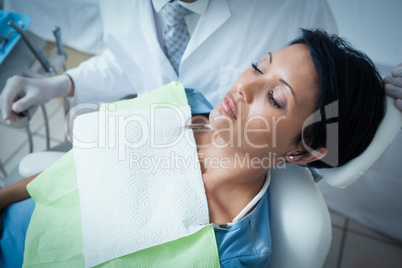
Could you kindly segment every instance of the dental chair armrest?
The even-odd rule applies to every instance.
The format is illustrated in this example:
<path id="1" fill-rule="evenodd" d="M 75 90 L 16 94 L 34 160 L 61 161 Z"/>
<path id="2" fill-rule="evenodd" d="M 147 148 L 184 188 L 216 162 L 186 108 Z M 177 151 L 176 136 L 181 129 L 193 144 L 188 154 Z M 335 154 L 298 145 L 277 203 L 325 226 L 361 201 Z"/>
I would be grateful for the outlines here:
<path id="1" fill-rule="evenodd" d="M 66 153 L 64 152 L 44 151 L 46 152 L 36 152 L 26 155 L 21 161 L 19 165 L 19 172 L 22 177 L 25 178 L 35 175 L 45 170 L 63 156 Z"/>
<path id="2" fill-rule="evenodd" d="M 322 196 L 308 169 L 294 164 L 287 163 L 285 168 L 276 168 L 272 170 L 271 175 L 272 177 L 270 186 L 271 202 L 271 224 L 272 252 L 270 261 L 268 267 L 273 268 L 282 268 L 305 267 L 307 268 L 322 267 L 325 261 L 330 248 L 332 236 L 332 231 L 331 222 L 328 209 Z"/>

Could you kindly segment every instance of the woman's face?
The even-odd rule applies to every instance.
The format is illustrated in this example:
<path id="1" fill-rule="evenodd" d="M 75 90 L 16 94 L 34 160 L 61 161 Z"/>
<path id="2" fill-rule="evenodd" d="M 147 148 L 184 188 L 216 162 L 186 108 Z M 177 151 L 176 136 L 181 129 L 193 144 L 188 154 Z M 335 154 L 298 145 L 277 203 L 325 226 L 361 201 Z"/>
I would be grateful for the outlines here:
<path id="1" fill-rule="evenodd" d="M 250 67 L 237 79 L 233 86 L 221 102 L 210 114 L 210 123 L 215 131 L 213 138 L 218 146 L 229 148 L 234 148 L 235 152 L 246 154 L 255 157 L 267 157 L 270 151 L 272 157 L 284 156 L 296 149 L 292 142 L 300 132 L 304 122 L 314 111 L 319 92 L 319 81 L 308 47 L 302 44 L 296 44 L 266 55 L 262 61 L 257 64 L 256 68 Z"/>

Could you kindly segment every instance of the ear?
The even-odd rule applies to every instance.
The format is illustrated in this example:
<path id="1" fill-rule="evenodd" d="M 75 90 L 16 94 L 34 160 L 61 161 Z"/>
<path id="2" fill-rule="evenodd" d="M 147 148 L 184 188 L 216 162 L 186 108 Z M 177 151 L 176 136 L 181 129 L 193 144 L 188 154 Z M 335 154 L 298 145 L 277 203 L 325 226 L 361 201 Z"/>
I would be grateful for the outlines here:
<path id="1" fill-rule="evenodd" d="M 296 156 L 301 153 L 298 151 L 293 151 L 286 154 L 286 160 L 289 162 L 297 164 L 304 164 L 316 161 L 317 160 L 321 159 L 326 156 L 327 152 L 327 150 L 324 146 L 316 150 L 312 150 L 311 152 L 306 152 L 305 154 Z M 292 160 L 290 156 L 294 156 Z"/>

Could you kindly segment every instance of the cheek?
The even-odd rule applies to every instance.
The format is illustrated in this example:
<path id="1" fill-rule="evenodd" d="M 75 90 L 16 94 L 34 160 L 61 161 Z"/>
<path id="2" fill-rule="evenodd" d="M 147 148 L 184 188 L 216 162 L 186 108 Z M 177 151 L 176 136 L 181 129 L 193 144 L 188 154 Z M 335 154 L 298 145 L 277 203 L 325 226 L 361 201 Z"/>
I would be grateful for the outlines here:
<path id="1" fill-rule="evenodd" d="M 265 117 L 259 116 L 255 116 L 247 119 L 244 123 L 242 128 L 243 138 L 248 144 L 253 145 L 260 146 L 264 145 L 265 147 L 270 145 L 271 127 L 271 123 Z"/>
<path id="2" fill-rule="evenodd" d="M 219 106 L 216 106 L 211 112 L 209 116 L 209 122 L 211 126 L 214 130 L 218 137 L 219 137 L 223 140 L 218 143 L 225 143 L 231 140 L 232 138 L 233 127 L 233 123 L 228 116 L 225 115 L 223 111 L 220 110 Z"/>
<path id="3" fill-rule="evenodd" d="M 266 155 L 269 151 L 276 152 L 275 148 L 277 145 L 277 136 L 275 122 L 276 124 L 275 117 L 276 119 L 275 111 L 269 111 L 265 106 L 266 113 L 262 114 L 254 114 L 253 116 L 249 116 L 243 123 L 242 130 L 243 128 L 242 136 L 244 143 L 247 144 L 247 149 L 250 153 L 252 152 L 258 154 Z"/>
<path id="4" fill-rule="evenodd" d="M 294 138 L 300 133 L 301 128 L 299 122 L 292 121 L 290 120 L 282 119 L 275 124 L 276 128 L 273 131 L 275 138 L 272 139 L 275 141 L 277 150 L 284 154 L 285 153 L 289 151 L 294 149 L 293 142 Z"/>

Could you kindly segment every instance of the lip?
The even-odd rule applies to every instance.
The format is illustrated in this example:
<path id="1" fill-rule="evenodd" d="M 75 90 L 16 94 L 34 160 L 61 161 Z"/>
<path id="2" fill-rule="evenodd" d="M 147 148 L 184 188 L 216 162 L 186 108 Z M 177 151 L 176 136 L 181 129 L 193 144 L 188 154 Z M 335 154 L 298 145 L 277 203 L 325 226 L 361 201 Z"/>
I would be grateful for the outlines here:
<path id="1" fill-rule="evenodd" d="M 236 113 L 236 109 L 233 101 L 232 98 L 230 98 L 229 94 L 226 94 L 224 98 L 222 99 L 221 104 L 220 102 L 221 107 L 225 113 L 234 119 L 237 119 Z"/>

